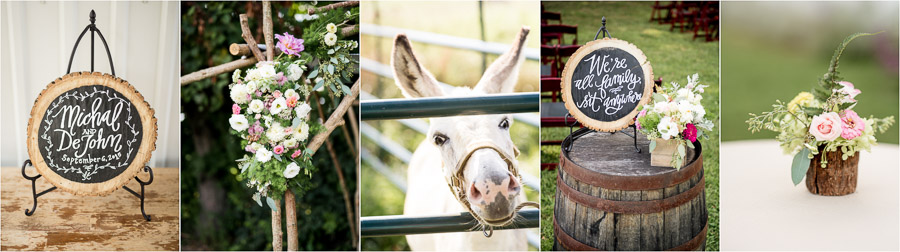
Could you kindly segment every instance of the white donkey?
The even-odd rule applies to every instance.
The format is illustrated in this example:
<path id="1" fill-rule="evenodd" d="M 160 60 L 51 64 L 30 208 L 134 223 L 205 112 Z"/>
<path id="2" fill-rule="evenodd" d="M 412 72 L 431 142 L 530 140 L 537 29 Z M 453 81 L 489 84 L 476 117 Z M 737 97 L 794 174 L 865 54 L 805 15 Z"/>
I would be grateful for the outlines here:
<path id="1" fill-rule="evenodd" d="M 518 152 L 510 137 L 509 129 L 513 121 L 511 115 L 476 115 L 434 118 L 430 118 L 430 125 L 427 137 L 417 148 L 408 167 L 408 186 L 404 211 L 404 215 L 429 215 L 464 212 L 468 210 L 456 197 L 456 192 L 451 192 L 447 185 L 456 175 L 460 190 L 459 195 L 465 197 L 475 215 L 486 224 L 492 226 L 500 226 L 515 220 L 516 205 L 527 200 L 521 188 L 521 181 L 510 172 L 510 165 L 518 166 L 515 157 Z M 512 92 L 517 82 L 520 66 L 524 59 L 523 49 L 529 29 L 523 26 L 510 50 L 498 58 L 487 70 L 474 89 L 458 87 L 444 91 L 434 77 L 418 61 L 406 36 L 400 33 L 395 39 L 392 56 L 393 73 L 397 84 L 407 98 L 451 96 L 475 96 Z M 494 231 L 488 239 L 483 232 L 464 232 L 406 236 L 412 250 L 527 250 L 526 231 L 521 229 Z"/>

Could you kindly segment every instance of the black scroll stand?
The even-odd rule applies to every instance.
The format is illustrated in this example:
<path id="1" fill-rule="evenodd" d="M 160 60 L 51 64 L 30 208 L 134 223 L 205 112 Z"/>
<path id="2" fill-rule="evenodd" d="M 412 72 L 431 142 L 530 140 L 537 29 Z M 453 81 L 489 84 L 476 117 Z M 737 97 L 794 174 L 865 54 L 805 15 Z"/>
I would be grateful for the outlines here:
<path id="1" fill-rule="evenodd" d="M 570 132 L 571 141 L 569 141 L 570 145 L 564 146 L 566 152 L 572 151 L 574 147 L 573 143 L 575 139 L 577 139 L 594 131 L 586 128 L 582 128 L 577 131 L 575 131 L 573 136 L 573 129 L 577 122 L 571 114 L 567 113 L 564 120 L 565 124 L 569 126 Z M 631 134 L 625 130 L 616 131 L 611 134 L 614 134 L 620 132 L 630 137 L 634 140 L 634 147 L 637 153 L 641 153 L 642 151 L 637 143 L 637 130 L 635 125 L 632 124 L 627 127 L 634 129 Z M 611 35 L 606 27 L 606 19 L 604 15 L 601 20 L 602 27 L 597 31 L 594 40 L 597 40 L 602 33 L 603 38 L 612 38 Z M 569 123 L 569 118 L 572 118 L 572 124 Z M 636 120 L 636 116 L 634 119 Z"/>
<path id="2" fill-rule="evenodd" d="M 89 29 L 91 32 L 91 72 L 94 72 L 94 33 L 96 32 L 99 36 L 106 50 L 109 59 L 111 72 L 114 77 L 115 73 L 111 54 L 108 45 L 100 30 L 96 28 L 95 21 L 97 17 L 93 9 L 90 13 L 90 22 L 77 39 L 70 58 L 66 74 L 70 73 L 71 68 L 76 49 L 81 40 Z M 39 193 L 36 190 L 36 180 L 43 175 L 29 176 L 25 173 L 26 166 L 33 165 L 29 158 L 23 163 L 22 170 L 22 176 L 28 180 L 31 180 L 33 199 L 33 208 L 24 210 L 27 217 L 33 215 L 37 207 L 37 198 L 45 194 L 57 189 L 56 185 Z M 141 185 L 141 193 L 139 194 L 127 186 L 123 186 L 123 188 L 141 200 L 141 211 L 143 218 L 147 221 L 151 221 L 151 216 L 146 214 L 144 205 L 145 201 L 145 192 L 144 187 L 152 183 L 154 178 L 152 170 L 149 166 L 144 166 L 143 171 L 149 173 L 149 181 L 144 181 L 135 175 L 134 179 Z"/>

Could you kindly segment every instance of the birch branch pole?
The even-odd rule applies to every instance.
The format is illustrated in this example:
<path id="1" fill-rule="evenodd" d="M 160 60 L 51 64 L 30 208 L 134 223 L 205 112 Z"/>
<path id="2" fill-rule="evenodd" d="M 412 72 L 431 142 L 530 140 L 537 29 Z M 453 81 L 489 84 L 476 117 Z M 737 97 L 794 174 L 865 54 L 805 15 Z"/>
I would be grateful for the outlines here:
<path id="1" fill-rule="evenodd" d="M 340 2 L 332 4 L 331 4 L 317 8 L 309 8 L 308 10 L 308 14 L 311 15 L 320 12 L 328 11 L 333 9 L 347 7 L 355 6 L 359 5 L 359 1 L 347 1 L 343 2 Z"/>

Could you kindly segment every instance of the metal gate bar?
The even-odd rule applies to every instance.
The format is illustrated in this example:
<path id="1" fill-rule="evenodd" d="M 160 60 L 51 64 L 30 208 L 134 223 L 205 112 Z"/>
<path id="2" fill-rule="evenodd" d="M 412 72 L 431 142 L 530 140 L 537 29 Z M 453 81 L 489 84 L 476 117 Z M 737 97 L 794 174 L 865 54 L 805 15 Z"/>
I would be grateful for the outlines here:
<path id="1" fill-rule="evenodd" d="M 402 235 L 423 234 L 457 232 L 481 232 L 481 229 L 476 229 L 477 221 L 467 212 L 462 212 L 458 214 L 427 216 L 407 216 L 401 215 L 362 217 L 360 221 L 361 231 L 362 237 L 392 236 Z M 507 229 L 538 228 L 540 223 L 540 211 L 537 209 L 528 209 L 524 210 L 520 210 L 516 218 L 517 222 L 501 227 L 495 227 L 494 230 Z"/>
<path id="2" fill-rule="evenodd" d="M 470 115 L 496 114 L 538 112 L 540 108 L 539 101 L 540 94 L 536 92 L 528 92 L 524 93 L 501 94 L 472 97 L 445 97 L 402 99 L 385 99 L 370 101 L 360 101 L 361 120 L 388 120 L 414 118 L 440 117 Z"/>

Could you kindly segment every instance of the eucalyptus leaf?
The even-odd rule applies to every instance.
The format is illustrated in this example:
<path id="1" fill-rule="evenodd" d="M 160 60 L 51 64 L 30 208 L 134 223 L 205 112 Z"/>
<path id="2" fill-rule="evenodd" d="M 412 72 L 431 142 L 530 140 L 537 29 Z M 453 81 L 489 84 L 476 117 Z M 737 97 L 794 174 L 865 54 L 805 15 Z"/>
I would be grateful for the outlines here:
<path id="1" fill-rule="evenodd" d="M 281 156 L 280 154 L 277 154 L 273 155 L 275 159 L 279 161 L 279 162 L 283 161 Z"/>
<path id="2" fill-rule="evenodd" d="M 345 85 L 340 85 L 342 90 L 344 93 L 345 94 L 349 95 L 351 92 L 350 88 L 349 88 Z"/>
<path id="3" fill-rule="evenodd" d="M 655 148 L 656 148 L 657 144 L 656 140 L 651 140 L 649 146 L 649 150 L 651 153 L 654 152 Z"/>
<path id="4" fill-rule="evenodd" d="M 327 65 L 328 70 L 329 74 L 332 74 L 333 76 L 334 69 L 334 65 L 329 65 L 331 64 Z"/>
<path id="5" fill-rule="evenodd" d="M 339 64 L 338 60 L 337 59 L 337 58 L 332 57 L 330 60 L 331 62 L 335 64 Z"/>
<path id="6" fill-rule="evenodd" d="M 810 161 L 811 161 L 808 156 L 810 154 L 810 150 L 806 148 L 802 148 L 801 151 L 794 156 L 792 164 L 791 173 L 792 180 L 795 186 L 799 184 L 805 175 L 809 167 Z"/>
<path id="7" fill-rule="evenodd" d="M 252 197 L 253 200 L 261 207 L 263 206 L 261 201 L 261 197 L 260 193 L 255 193 Z"/>
<path id="8" fill-rule="evenodd" d="M 334 53 L 334 49 L 331 49 L 327 51 L 327 55 L 328 54 L 330 55 Z"/>
<path id="9" fill-rule="evenodd" d="M 279 210 L 276 206 L 276 202 L 270 197 L 266 197 L 266 201 L 268 205 L 273 211 L 278 212 Z"/>
<path id="10" fill-rule="evenodd" d="M 684 144 L 679 144 L 677 147 L 677 151 L 679 156 L 683 158 L 686 154 L 686 152 Z"/>
<path id="11" fill-rule="evenodd" d="M 249 162 L 245 162 L 240 165 L 241 171 L 241 173 L 244 173 L 249 166 L 250 164 Z"/>
<path id="12" fill-rule="evenodd" d="M 652 97 L 654 102 L 662 102 L 666 101 L 666 98 L 662 95 L 658 93 L 653 93 Z"/>
<path id="13" fill-rule="evenodd" d="M 301 117 L 295 117 L 292 121 L 292 126 L 290 127 L 294 128 L 298 127 L 302 121 L 300 118 Z"/>
<path id="14" fill-rule="evenodd" d="M 317 90 L 323 86 L 324 84 L 324 80 L 320 80 L 318 81 L 317 81 L 315 86 L 314 86 L 313 90 Z"/>
<path id="15" fill-rule="evenodd" d="M 318 70 L 320 69 L 316 69 L 312 71 L 311 71 L 308 77 L 308 79 L 314 79 L 318 74 Z"/>

